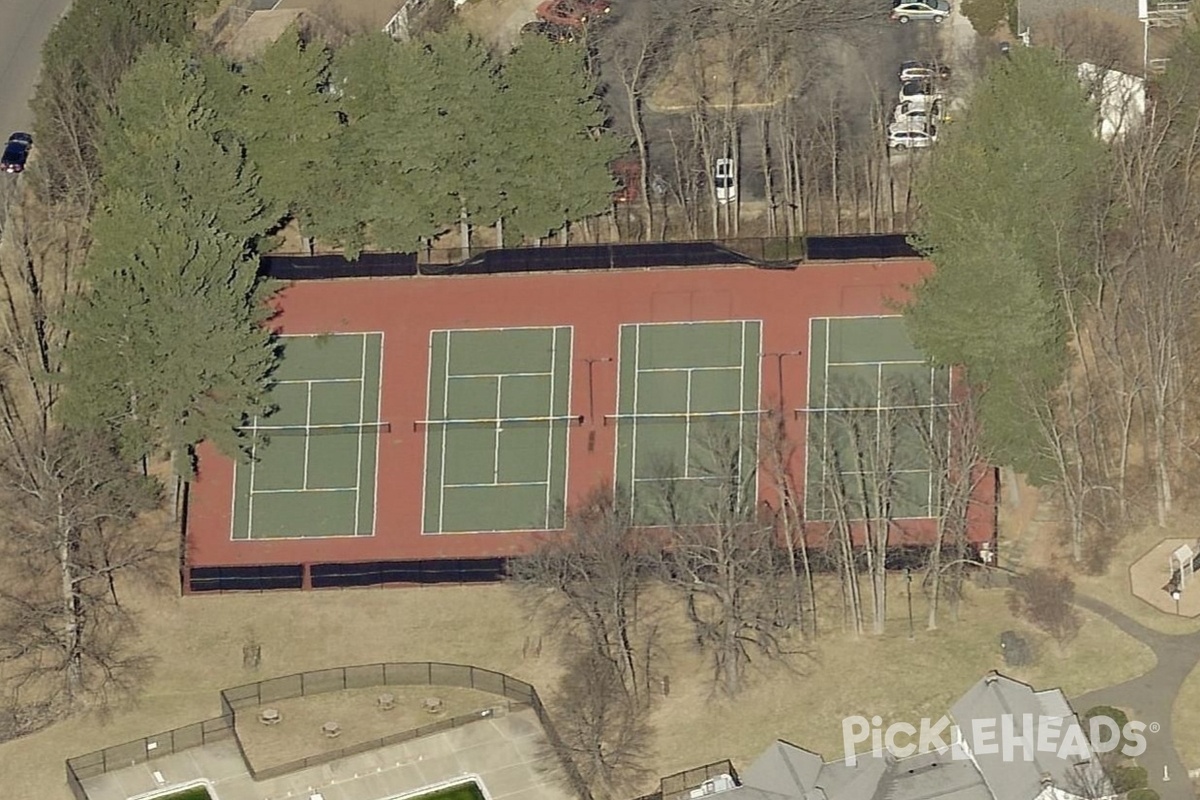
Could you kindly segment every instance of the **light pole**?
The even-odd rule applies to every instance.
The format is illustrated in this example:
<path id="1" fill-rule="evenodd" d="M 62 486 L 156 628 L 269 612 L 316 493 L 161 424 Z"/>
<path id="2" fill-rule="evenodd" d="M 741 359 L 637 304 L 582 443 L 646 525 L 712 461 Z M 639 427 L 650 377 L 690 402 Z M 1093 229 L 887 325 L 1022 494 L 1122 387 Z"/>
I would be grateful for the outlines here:
<path id="1" fill-rule="evenodd" d="M 605 357 L 601 358 L 585 358 L 588 368 L 588 386 L 589 408 L 589 421 L 594 421 L 594 401 L 593 378 L 593 364 L 599 362 L 604 363 L 613 361 L 613 357 Z"/>
<path id="2" fill-rule="evenodd" d="M 761 356 L 764 358 L 772 357 L 776 359 L 777 367 L 777 386 L 779 395 L 778 400 L 778 406 L 780 411 L 784 409 L 783 382 L 783 374 L 782 361 L 784 357 L 803 355 L 803 351 L 799 350 L 793 351 L 765 353 Z"/>
<path id="3" fill-rule="evenodd" d="M 912 576 L 910 568 L 905 568 L 904 573 L 906 582 L 907 592 L 908 621 L 909 625 L 909 641 L 915 640 L 915 636 L 912 601 Z"/>
<path id="4" fill-rule="evenodd" d="M 1180 616 L 1180 609 L 1181 591 L 1178 589 L 1173 589 L 1170 594 L 1175 603 L 1175 612 L 1177 616 Z"/>

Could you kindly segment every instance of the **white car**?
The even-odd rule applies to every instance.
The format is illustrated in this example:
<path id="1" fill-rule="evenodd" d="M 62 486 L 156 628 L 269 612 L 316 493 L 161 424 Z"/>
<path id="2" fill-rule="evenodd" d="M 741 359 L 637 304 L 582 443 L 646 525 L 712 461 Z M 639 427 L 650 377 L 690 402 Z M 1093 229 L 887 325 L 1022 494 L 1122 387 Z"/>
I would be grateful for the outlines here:
<path id="1" fill-rule="evenodd" d="M 897 100 L 902 103 L 908 101 L 934 101 L 941 100 L 942 96 L 932 82 L 924 80 L 913 80 L 902 83 Z"/>
<path id="2" fill-rule="evenodd" d="M 942 22 L 951 14 L 951 6 L 948 0 L 893 0 L 893 7 L 890 15 L 891 19 L 905 25 L 912 20 L 930 20 L 937 24 Z"/>
<path id="3" fill-rule="evenodd" d="M 910 60 L 901 63 L 899 71 L 899 79 L 901 83 L 913 80 L 945 80 L 949 79 L 951 72 L 949 67 L 933 62 Z"/>
<path id="4" fill-rule="evenodd" d="M 943 116 L 941 100 L 935 97 L 923 96 L 916 98 L 902 101 L 894 108 L 892 122 L 901 122 L 908 119 L 919 118 L 930 118 L 940 122 Z"/>
<path id="5" fill-rule="evenodd" d="M 889 148 L 900 150 L 913 148 L 918 149 L 931 147 L 937 140 L 937 125 L 928 117 L 914 117 L 903 121 L 890 123 L 887 130 L 887 143 Z"/>
<path id="6" fill-rule="evenodd" d="M 713 181 L 716 197 L 719 203 L 723 205 L 727 204 L 734 200 L 737 196 L 736 164 L 732 158 L 718 158 L 715 163 Z"/>

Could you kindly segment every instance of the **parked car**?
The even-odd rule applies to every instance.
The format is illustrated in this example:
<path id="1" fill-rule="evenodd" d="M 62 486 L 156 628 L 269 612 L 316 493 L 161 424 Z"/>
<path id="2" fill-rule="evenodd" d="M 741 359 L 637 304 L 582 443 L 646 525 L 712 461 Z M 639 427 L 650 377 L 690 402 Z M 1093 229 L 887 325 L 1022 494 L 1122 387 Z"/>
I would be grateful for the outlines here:
<path id="1" fill-rule="evenodd" d="M 921 80 L 915 80 L 902 83 L 897 100 L 902 103 L 906 101 L 926 101 L 930 102 L 943 99 L 940 93 L 931 81 Z"/>
<path id="2" fill-rule="evenodd" d="M 736 164 L 732 158 L 718 158 L 715 163 L 713 178 L 716 197 L 719 203 L 725 205 L 737 198 Z"/>
<path id="3" fill-rule="evenodd" d="M 943 114 L 943 104 L 940 98 L 926 96 L 922 96 L 902 101 L 895 107 L 892 118 L 895 123 L 914 118 L 929 118 L 934 120 L 941 121 Z"/>
<path id="4" fill-rule="evenodd" d="M 940 24 L 951 12 L 951 6 L 948 0 L 893 0 L 893 7 L 890 15 L 891 19 L 905 25 L 912 20 L 929 20 Z"/>
<path id="5" fill-rule="evenodd" d="M 937 142 L 937 126 L 929 117 L 914 117 L 902 121 L 890 123 L 887 130 L 887 144 L 889 148 L 902 150 L 912 148 L 917 149 L 930 147 Z"/>
<path id="6" fill-rule="evenodd" d="M 537 19 L 550 24 L 577 30 L 581 29 L 591 19 L 601 17 L 609 13 L 611 9 L 609 0 L 544 0 L 535 10 Z"/>
<path id="7" fill-rule="evenodd" d="M 949 67 L 933 62 L 911 60 L 900 63 L 899 78 L 902 83 L 912 80 L 945 80 L 949 79 L 951 72 Z"/>
<path id="8" fill-rule="evenodd" d="M 14 132 L 10 136 L 0 157 L 0 169 L 7 173 L 19 173 L 24 170 L 30 149 L 34 141 L 30 134 L 22 132 Z"/>
<path id="9" fill-rule="evenodd" d="M 571 42 L 575 41 L 575 32 L 569 27 L 548 22 L 539 19 L 524 25 L 521 29 L 521 33 L 527 35 L 538 35 L 543 36 L 556 43 Z"/>

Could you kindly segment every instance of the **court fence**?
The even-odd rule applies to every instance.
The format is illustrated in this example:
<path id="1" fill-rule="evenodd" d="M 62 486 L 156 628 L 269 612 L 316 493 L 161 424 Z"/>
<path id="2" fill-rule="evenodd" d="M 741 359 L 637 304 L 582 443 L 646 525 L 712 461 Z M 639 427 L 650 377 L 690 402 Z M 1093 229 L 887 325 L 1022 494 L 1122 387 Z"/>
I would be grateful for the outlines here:
<path id="1" fill-rule="evenodd" d="M 574 793 L 582 800 L 593 798 L 533 685 L 502 673 L 472 666 L 438 662 L 386 662 L 373 664 L 346 666 L 282 676 L 222 690 L 220 695 L 222 714 L 218 717 L 66 760 L 67 781 L 76 800 L 88 800 L 83 780 L 197 747 L 233 738 L 249 775 L 255 780 L 264 780 L 383 747 L 442 732 L 492 717 L 501 709 L 490 708 L 328 752 L 257 770 L 248 758 L 236 730 L 239 711 L 298 697 L 343 690 L 396 686 L 439 686 L 472 689 L 505 698 L 504 711 L 526 708 L 533 709 Z"/>

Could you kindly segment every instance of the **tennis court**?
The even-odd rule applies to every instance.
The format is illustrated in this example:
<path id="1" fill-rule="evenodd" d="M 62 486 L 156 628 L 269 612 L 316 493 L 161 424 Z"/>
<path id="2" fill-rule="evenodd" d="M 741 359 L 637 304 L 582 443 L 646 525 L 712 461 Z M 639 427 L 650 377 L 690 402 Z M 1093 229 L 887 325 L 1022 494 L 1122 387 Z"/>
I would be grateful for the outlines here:
<path id="1" fill-rule="evenodd" d="M 572 328 L 565 327 L 438 330 L 431 332 L 427 419 L 419 421 L 426 431 L 423 531 L 430 534 L 466 532 L 558 529 L 563 526 L 567 477 L 567 445 L 569 426 L 582 420 L 570 413 Z"/>
<path id="2" fill-rule="evenodd" d="M 268 416 L 252 418 L 246 430 L 253 438 L 251 461 L 235 466 L 231 536 L 236 540 L 373 535 L 375 520 L 375 493 L 379 434 L 387 429 L 379 415 L 383 333 L 341 333 L 281 337 L 282 357 L 267 401 L 275 408 Z"/>
<path id="3" fill-rule="evenodd" d="M 704 518 L 715 496 L 727 503 L 735 486 L 742 500 L 755 492 L 760 377 L 761 321 L 743 321 L 631 324 L 621 326 L 620 337 L 617 415 L 617 444 L 615 485 L 626 494 L 636 519 L 643 524 L 661 523 L 684 514 Z"/>
<path id="4" fill-rule="evenodd" d="M 889 485 L 892 518 L 924 518 L 936 514 L 934 470 L 938 469 L 928 437 L 943 436 L 950 394 L 950 370 L 933 367 L 912 343 L 899 316 L 815 318 L 810 321 L 809 385 L 807 416 L 807 516 L 812 519 L 834 518 L 833 496 L 840 491 L 851 510 L 871 508 L 881 482 Z"/>

